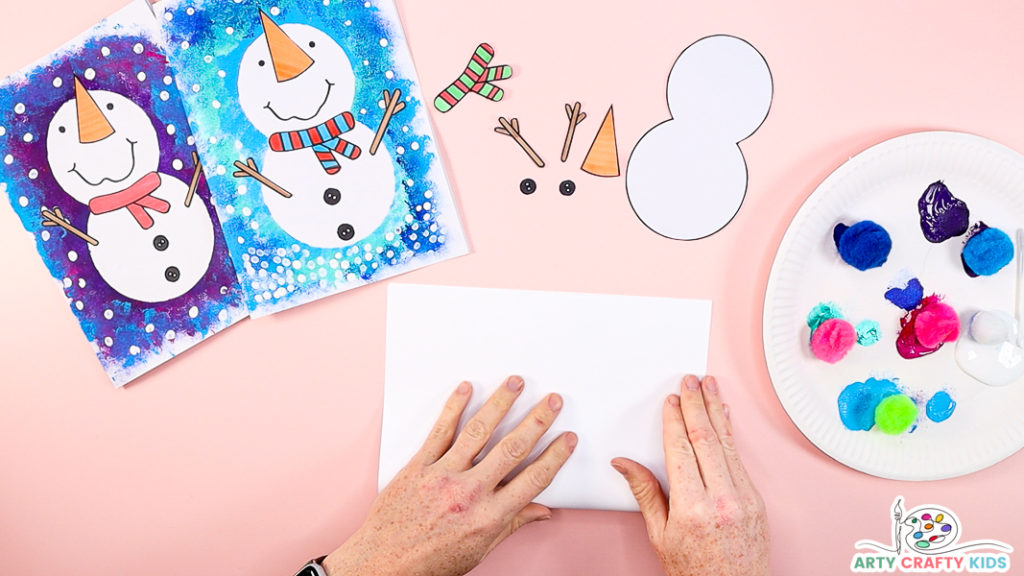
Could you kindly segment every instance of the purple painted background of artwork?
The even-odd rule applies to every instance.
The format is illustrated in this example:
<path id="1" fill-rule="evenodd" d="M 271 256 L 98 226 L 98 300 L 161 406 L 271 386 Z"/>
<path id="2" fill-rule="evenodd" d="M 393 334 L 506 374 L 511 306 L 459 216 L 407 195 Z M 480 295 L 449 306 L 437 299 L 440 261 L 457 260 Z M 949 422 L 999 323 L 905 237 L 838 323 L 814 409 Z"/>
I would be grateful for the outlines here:
<path id="1" fill-rule="evenodd" d="M 40 208 L 59 207 L 74 225 L 84 229 L 89 215 L 88 208 L 64 193 L 53 178 L 46 160 L 45 138 L 49 121 L 62 103 L 74 97 L 73 76 L 79 77 L 87 89 L 116 91 L 137 103 L 148 113 L 158 136 L 161 152 L 159 171 L 189 183 L 193 169 L 189 126 L 174 83 L 164 83 L 171 73 L 162 52 L 144 36 L 106 36 L 90 39 L 71 53 L 59 54 L 50 64 L 29 70 L 26 81 L 6 84 L 0 91 L 0 123 L 7 131 L 0 139 L 0 156 L 11 155 L 13 163 L 0 163 L 0 181 L 7 183 L 7 193 L 25 228 L 35 234 L 37 246 L 53 276 L 61 281 L 85 333 L 99 348 L 98 356 L 109 372 L 140 367 L 153 352 L 178 351 L 166 334 L 207 336 L 213 328 L 229 324 L 243 300 L 204 177 L 201 181 L 196 194 L 203 199 L 217 232 L 213 255 L 207 275 L 186 295 L 161 303 L 144 303 L 124 297 L 108 286 L 94 268 L 85 242 L 58 228 L 48 228 L 50 240 L 41 239 Z M 77 262 L 69 261 L 68 251 L 77 252 Z M 17 103 L 25 105 L 25 113 L 15 113 Z M 181 170 L 173 168 L 174 159 L 182 160 Z M 188 314 L 193 306 L 199 311 L 194 318 Z M 54 86 L 54 77 L 61 77 L 61 86 Z M 112 320 L 103 316 L 108 309 L 113 312 Z M 39 173 L 34 179 L 28 176 L 33 168 Z M 110 347 L 103 343 L 107 337 L 114 339 Z M 175 126 L 174 135 L 168 133 L 168 124 Z M 133 345 L 141 349 L 134 354 L 129 351 Z M 31 141 L 25 141 L 25 133 L 33 134 Z M 74 303 L 82 301 L 81 311 Z"/>

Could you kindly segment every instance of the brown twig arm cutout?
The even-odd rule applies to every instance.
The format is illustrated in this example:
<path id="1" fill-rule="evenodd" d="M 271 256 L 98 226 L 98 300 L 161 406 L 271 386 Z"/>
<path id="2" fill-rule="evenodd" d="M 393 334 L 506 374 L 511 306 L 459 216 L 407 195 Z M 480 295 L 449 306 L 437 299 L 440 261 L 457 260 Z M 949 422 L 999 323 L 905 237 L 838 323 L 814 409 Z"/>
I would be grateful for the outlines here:
<path id="1" fill-rule="evenodd" d="M 245 164 L 240 161 L 234 161 L 234 166 L 238 169 L 232 175 L 237 178 L 248 177 L 252 178 L 286 198 L 291 198 L 292 194 L 283 188 L 267 178 L 260 173 L 253 159 L 249 158 Z"/>
<path id="2" fill-rule="evenodd" d="M 94 238 L 71 225 L 69 219 L 63 215 L 59 208 L 55 208 L 52 212 L 43 208 L 42 213 L 43 218 L 42 225 L 45 227 L 60 227 L 82 239 L 89 244 L 94 246 L 98 246 L 99 242 Z"/>
<path id="3" fill-rule="evenodd" d="M 397 89 L 392 93 L 385 89 L 383 92 L 383 100 L 385 104 L 385 114 L 378 127 L 373 141 L 370 147 L 369 151 L 371 155 L 375 155 L 390 122 L 394 114 L 402 111 L 405 107 L 405 103 L 400 101 L 402 94 L 401 90 Z"/>
<path id="4" fill-rule="evenodd" d="M 514 118 L 510 121 L 503 117 L 499 117 L 500 126 L 494 128 L 496 132 L 513 138 L 537 166 L 542 168 L 545 166 L 544 162 L 536 152 L 520 134 L 518 119 Z"/>
<path id="5" fill-rule="evenodd" d="M 192 159 L 194 163 L 194 169 L 188 191 L 184 203 L 185 207 L 190 207 L 194 195 L 198 186 L 200 174 L 202 173 L 202 166 L 199 160 L 198 154 L 193 149 L 192 154 Z"/>
<path id="6" fill-rule="evenodd" d="M 568 157 L 570 148 L 574 137 L 576 127 L 588 116 L 581 111 L 581 105 L 578 101 L 572 106 L 566 103 L 565 108 L 569 123 L 561 155 L 561 162 L 566 162 Z"/>

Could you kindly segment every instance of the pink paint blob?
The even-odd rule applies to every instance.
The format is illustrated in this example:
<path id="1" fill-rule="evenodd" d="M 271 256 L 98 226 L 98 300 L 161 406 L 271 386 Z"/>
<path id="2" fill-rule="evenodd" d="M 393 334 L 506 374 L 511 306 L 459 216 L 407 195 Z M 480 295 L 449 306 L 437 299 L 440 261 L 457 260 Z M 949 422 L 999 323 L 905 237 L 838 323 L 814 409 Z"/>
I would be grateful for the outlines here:
<path id="1" fill-rule="evenodd" d="M 908 359 L 918 358 L 935 352 L 945 343 L 955 341 L 959 336 L 960 321 L 956 312 L 951 306 L 942 302 L 940 296 L 932 295 L 923 299 L 920 305 L 901 319 L 901 330 L 896 343 L 897 350 L 902 357 Z"/>
<path id="2" fill-rule="evenodd" d="M 820 324 L 811 337 L 810 347 L 816 357 L 831 364 L 836 363 L 843 359 L 856 343 L 857 338 L 854 326 L 847 321 L 839 318 L 832 318 Z"/>

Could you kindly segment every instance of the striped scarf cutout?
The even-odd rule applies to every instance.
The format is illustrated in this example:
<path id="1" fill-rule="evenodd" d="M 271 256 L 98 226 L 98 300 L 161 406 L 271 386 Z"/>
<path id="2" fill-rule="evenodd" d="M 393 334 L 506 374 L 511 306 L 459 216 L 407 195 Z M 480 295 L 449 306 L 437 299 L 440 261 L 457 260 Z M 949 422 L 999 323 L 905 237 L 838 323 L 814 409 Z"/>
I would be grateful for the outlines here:
<path id="1" fill-rule="evenodd" d="M 338 173 L 341 167 L 335 156 L 335 152 L 347 158 L 354 160 L 360 156 L 361 150 L 358 146 L 341 138 L 340 135 L 351 130 L 355 126 L 354 116 L 347 111 L 309 129 L 278 132 L 270 136 L 269 141 L 270 148 L 275 151 L 291 151 L 306 148 L 312 148 L 325 172 L 332 175 Z"/>

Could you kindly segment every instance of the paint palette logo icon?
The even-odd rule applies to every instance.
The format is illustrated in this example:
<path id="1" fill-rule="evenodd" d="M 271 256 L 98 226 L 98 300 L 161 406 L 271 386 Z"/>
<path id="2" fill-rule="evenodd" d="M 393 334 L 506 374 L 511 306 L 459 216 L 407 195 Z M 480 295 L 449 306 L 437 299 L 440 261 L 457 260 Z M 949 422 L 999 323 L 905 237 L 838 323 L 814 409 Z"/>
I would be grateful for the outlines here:
<path id="1" fill-rule="evenodd" d="M 918 506 L 905 512 L 903 499 L 900 495 L 894 501 L 890 513 L 892 531 L 890 544 L 871 540 L 860 540 L 855 543 L 856 552 L 851 560 L 850 569 L 855 573 L 899 572 L 904 573 L 987 572 L 1006 573 L 1010 570 L 1013 547 L 1002 541 L 991 539 L 960 542 L 961 524 L 955 513 L 947 507 L 930 504 Z"/>
<path id="2" fill-rule="evenodd" d="M 951 511 L 932 506 L 916 508 L 909 512 L 904 524 L 909 530 L 905 538 L 907 545 L 912 549 L 924 553 L 938 553 L 954 545 L 959 540 L 959 521 Z"/>

